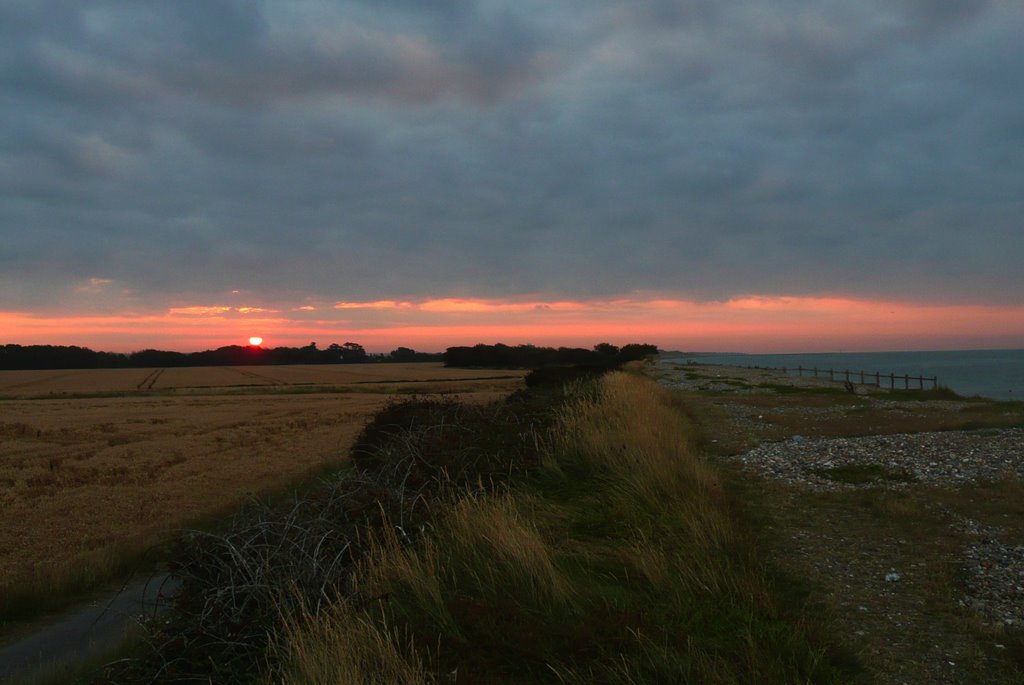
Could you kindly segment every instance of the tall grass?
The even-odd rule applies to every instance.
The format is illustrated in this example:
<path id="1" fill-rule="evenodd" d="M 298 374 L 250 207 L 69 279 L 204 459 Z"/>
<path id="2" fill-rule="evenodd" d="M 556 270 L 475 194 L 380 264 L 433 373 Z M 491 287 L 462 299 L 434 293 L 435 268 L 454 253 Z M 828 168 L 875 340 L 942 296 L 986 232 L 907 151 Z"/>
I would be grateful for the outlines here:
<path id="1" fill-rule="evenodd" d="M 510 602 L 524 610 L 570 605 L 571 587 L 555 564 L 551 548 L 545 543 L 528 515 L 523 513 L 524 501 L 507 493 L 491 496 L 477 492 L 464 495 L 440 517 L 433 532 L 421 545 L 411 548 L 405 546 L 393 535 L 376 545 L 375 553 L 363 570 L 364 593 L 370 596 L 389 596 L 389 614 L 420 624 L 424 618 L 434 622 L 444 635 L 462 640 L 467 637 L 448 606 L 456 591 L 463 596 L 472 596 L 484 602 Z"/>
<path id="2" fill-rule="evenodd" d="M 285 685 L 307 685 L 311 683 L 338 685 L 416 685 L 431 682 L 428 672 L 407 637 L 392 629 L 385 623 L 375 621 L 341 601 L 328 612 L 310 615 L 298 625 L 289 624 L 286 639 L 286 666 L 280 673 L 266 678 L 266 683 L 281 683 Z"/>
<path id="3" fill-rule="evenodd" d="M 493 489 L 536 463 L 537 432 L 550 417 L 548 401 L 522 395 L 488 406 L 461 404 L 448 400 L 411 400 L 390 405 L 374 417 L 352 447 L 353 466 L 284 501 L 254 502 L 238 513 L 231 524 L 214 532 L 197 531 L 183 537 L 171 560 L 170 571 L 182 581 L 173 609 L 153 627 L 148 650 L 112 668 L 118 682 L 179 680 L 249 684 L 260 677 L 260 672 L 284 673 L 296 652 L 287 645 L 307 634 L 321 617 L 331 617 L 339 604 L 348 603 L 364 611 L 376 601 L 362 590 L 368 582 L 359 575 L 363 560 L 389 549 L 401 550 L 433 544 L 433 536 L 425 534 L 444 511 L 455 510 L 455 494 L 474 488 Z"/>
<path id="4" fill-rule="evenodd" d="M 240 522 L 227 535 L 194 538 L 176 562 L 186 582 L 176 615 L 150 641 L 161 646 L 140 672 L 153 680 L 188 679 L 206 682 L 365 683 L 803 683 L 852 681 L 832 660 L 828 643 L 808 628 L 802 614 L 780 600 L 716 470 L 699 456 L 690 422 L 673 396 L 635 374 L 615 373 L 571 387 L 568 394 L 532 390 L 488 408 L 424 401 L 394 405 L 371 422 L 354 449 L 354 472 L 283 511 L 266 510 Z"/>
<path id="5" fill-rule="evenodd" d="M 449 663 L 456 674 L 460 665 L 449 658 L 451 653 L 477 650 L 481 642 L 503 642 L 532 629 L 533 623 L 567 611 L 572 604 L 572 587 L 554 561 L 552 553 L 523 508 L 530 504 L 507 493 L 492 496 L 472 491 L 452 503 L 421 543 L 411 547 L 394 533 L 374 540 L 371 552 L 357 573 L 361 611 L 350 602 L 337 603 L 323 622 L 308 616 L 289 626 L 285 644 L 287 674 L 297 682 L 336 682 L 323 676 L 332 660 L 347 663 L 355 658 L 379 664 L 383 672 L 405 670 L 405 679 L 388 681 L 369 679 L 365 682 L 423 682 L 427 675 L 422 663 L 429 656 L 436 674 L 440 664 Z M 413 640 L 390 627 L 399 625 L 433 645 L 444 645 L 445 655 L 416 654 L 408 649 Z M 351 631 L 336 630 L 337 625 L 355 626 Z M 496 654 L 484 652 L 492 660 Z"/>
<path id="6" fill-rule="evenodd" d="M 841 682 L 853 679 L 830 664 L 828 646 L 806 628 L 799 614 L 786 612 L 731 507 L 719 475 L 697 455 L 689 422 L 669 394 L 642 378 L 616 372 L 589 386 L 580 386 L 556 419 L 540 467 L 507 488 L 478 488 L 455 494 L 414 545 L 392 531 L 378 536 L 356 574 L 362 604 L 344 603 L 324 623 L 308 619 L 291 629 L 284 662 L 294 682 L 330 682 L 321 667 L 337 649 L 357 653 L 384 669 L 413 668 L 399 682 L 704 683 L 782 683 Z M 340 633 L 335 625 L 355 625 Z"/>
<path id="7" fill-rule="evenodd" d="M 697 455 L 692 423 L 675 404 L 669 392 L 644 378 L 624 373 L 613 373 L 603 379 L 596 394 L 583 393 L 563 411 L 555 431 L 549 457 L 545 463 L 549 470 L 579 480 L 595 480 L 605 484 L 604 493 L 607 498 L 620 499 L 623 512 L 661 517 L 670 504 L 674 513 L 684 515 L 691 534 L 710 546 L 726 544 L 732 534 L 732 521 L 721 506 L 724 496 L 720 475 Z"/>
<path id="8" fill-rule="evenodd" d="M 603 563 L 615 567 L 632 592 L 622 601 L 642 607 L 647 616 L 627 626 L 626 648 L 608 665 L 562 665 L 557 672 L 565 682 L 804 682 L 830 670 L 822 665 L 823 647 L 811 645 L 811 636 L 786 615 L 756 554 L 756 547 L 737 517 L 717 471 L 698 454 L 691 424 L 670 393 L 645 379 L 620 373 L 604 377 L 596 395 L 583 395 L 563 412 L 555 433 L 551 457 L 545 463 L 548 474 L 570 489 L 564 505 L 575 514 L 575 535 L 594 549 L 617 542 L 618 548 L 605 554 Z M 578 488 L 580 481 L 591 484 L 587 489 Z"/>

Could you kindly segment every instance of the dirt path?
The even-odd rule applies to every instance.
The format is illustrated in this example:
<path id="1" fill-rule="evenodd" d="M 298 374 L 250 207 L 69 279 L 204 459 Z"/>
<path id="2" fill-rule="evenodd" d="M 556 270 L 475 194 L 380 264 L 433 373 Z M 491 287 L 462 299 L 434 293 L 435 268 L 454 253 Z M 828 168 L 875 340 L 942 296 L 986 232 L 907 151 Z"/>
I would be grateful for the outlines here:
<path id="1" fill-rule="evenodd" d="M 143 617 L 152 616 L 158 611 L 163 599 L 172 594 L 177 586 L 173 579 L 163 574 L 136 580 L 111 593 L 54 617 L 48 617 L 45 623 L 23 631 L 0 646 L 0 683 L 15 677 L 24 677 L 42 669 L 73 662 L 86 656 L 116 647 L 124 637 L 127 629 Z"/>

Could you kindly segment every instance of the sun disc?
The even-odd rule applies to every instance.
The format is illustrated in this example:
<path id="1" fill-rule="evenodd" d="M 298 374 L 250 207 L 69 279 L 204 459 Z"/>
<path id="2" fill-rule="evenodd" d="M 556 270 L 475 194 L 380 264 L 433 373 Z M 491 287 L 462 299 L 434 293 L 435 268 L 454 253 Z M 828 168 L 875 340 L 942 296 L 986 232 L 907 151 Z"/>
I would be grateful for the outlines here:
<path id="1" fill-rule="evenodd" d="M 263 340 L 262 338 L 257 336 L 249 337 L 249 343 L 254 346 L 258 346 L 262 344 Z"/>

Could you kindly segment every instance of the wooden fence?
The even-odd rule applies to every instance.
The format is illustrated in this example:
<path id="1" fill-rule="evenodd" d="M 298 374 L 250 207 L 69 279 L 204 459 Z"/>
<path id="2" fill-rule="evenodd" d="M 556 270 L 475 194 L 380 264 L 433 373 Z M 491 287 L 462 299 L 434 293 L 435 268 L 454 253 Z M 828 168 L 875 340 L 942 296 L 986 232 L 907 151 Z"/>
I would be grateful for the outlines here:
<path id="1" fill-rule="evenodd" d="M 887 375 L 876 372 L 841 370 L 798 367 L 768 367 L 754 366 L 749 368 L 764 370 L 777 371 L 787 374 L 792 371 L 802 378 L 806 374 L 815 378 L 824 377 L 827 373 L 829 381 L 840 381 L 882 387 L 882 382 L 888 380 L 890 389 L 897 389 L 897 383 L 901 382 L 904 390 L 925 390 L 925 383 L 930 383 L 933 390 L 938 388 L 938 381 L 937 376 L 931 377 L 889 374 Z M 912 387 L 912 382 L 916 382 L 916 387 Z"/>

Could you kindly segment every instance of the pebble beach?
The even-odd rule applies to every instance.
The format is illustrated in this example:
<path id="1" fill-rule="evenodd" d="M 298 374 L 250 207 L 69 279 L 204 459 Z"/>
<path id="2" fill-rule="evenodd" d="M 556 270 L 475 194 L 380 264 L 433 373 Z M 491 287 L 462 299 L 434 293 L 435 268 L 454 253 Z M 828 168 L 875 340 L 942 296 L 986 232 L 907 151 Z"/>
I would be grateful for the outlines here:
<path id="1" fill-rule="evenodd" d="M 720 457 L 759 477 L 810 492 L 834 492 L 873 488 L 904 490 L 916 488 L 959 488 L 1009 479 L 1024 480 L 1024 427 L 1010 427 L 830 438 L 795 434 L 779 441 L 765 441 L 742 453 Z M 1024 546 L 1005 542 L 1003 529 L 949 513 L 949 525 L 969 541 L 956 560 L 961 581 L 960 605 L 974 612 L 987 626 L 1024 627 Z M 836 383 L 814 378 L 785 377 L 771 371 L 723 366 L 683 366 L 661 362 L 657 367 L 663 386 L 688 391 L 719 393 L 736 396 L 765 392 L 764 385 L 783 384 L 806 388 L 838 387 Z M 729 413 L 737 428 L 752 428 L 771 417 L 773 409 L 754 408 L 738 402 L 732 404 L 723 400 L 720 406 Z M 917 404 L 879 396 L 865 397 L 865 401 L 892 412 L 914 412 Z M 903 577 L 899 569 L 889 569 L 881 579 L 880 592 L 892 594 Z M 842 407 L 807 407 L 799 410 L 809 416 L 842 412 Z M 838 573 L 830 559 L 823 558 L 814 563 L 825 573 Z M 965 402 L 938 400 L 945 409 L 958 412 L 967 406 Z M 860 385 L 854 391 L 865 396 L 869 390 Z"/>

